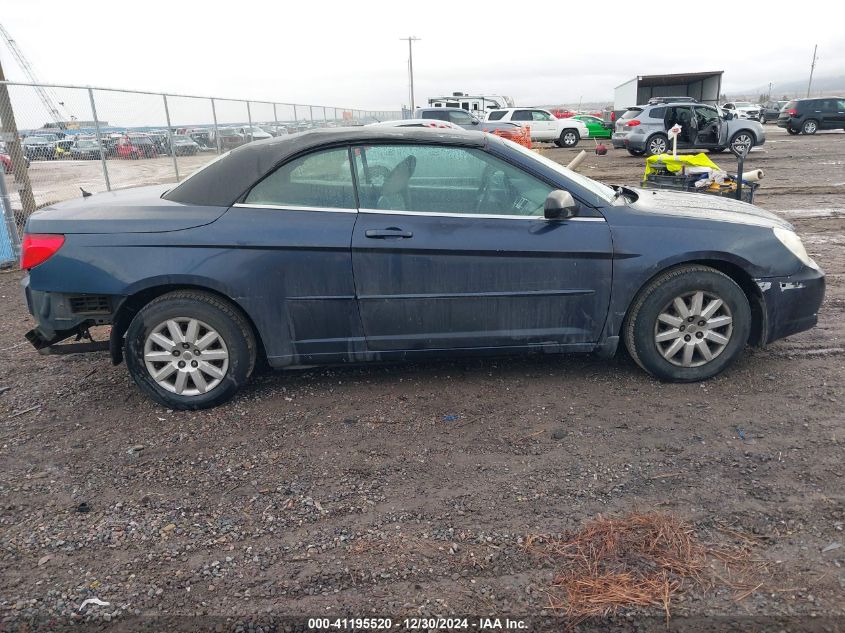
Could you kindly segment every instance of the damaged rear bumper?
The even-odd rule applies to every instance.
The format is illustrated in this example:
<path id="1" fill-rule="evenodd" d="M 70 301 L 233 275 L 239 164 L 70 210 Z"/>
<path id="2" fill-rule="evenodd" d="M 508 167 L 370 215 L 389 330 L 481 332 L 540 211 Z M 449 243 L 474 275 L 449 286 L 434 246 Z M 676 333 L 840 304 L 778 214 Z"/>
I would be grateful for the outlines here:
<path id="1" fill-rule="evenodd" d="M 825 291 L 825 276 L 822 270 L 806 266 L 799 273 L 786 277 L 763 278 L 755 280 L 762 294 L 765 311 L 765 337 L 763 342 L 768 343 L 812 328 L 817 324 L 818 312 L 823 300 Z"/>
<path id="2" fill-rule="evenodd" d="M 92 341 L 87 330 L 93 326 L 110 324 L 112 320 L 114 302 L 112 297 L 98 297 L 97 302 L 92 302 L 89 295 L 80 295 L 37 291 L 30 288 L 28 275 L 21 282 L 28 310 L 37 322 L 37 326 L 26 333 L 25 337 L 40 354 L 66 354 L 110 350 L 110 341 Z M 74 336 L 77 342 L 61 345 L 56 344 Z M 95 303 L 95 309 L 88 309 Z"/>

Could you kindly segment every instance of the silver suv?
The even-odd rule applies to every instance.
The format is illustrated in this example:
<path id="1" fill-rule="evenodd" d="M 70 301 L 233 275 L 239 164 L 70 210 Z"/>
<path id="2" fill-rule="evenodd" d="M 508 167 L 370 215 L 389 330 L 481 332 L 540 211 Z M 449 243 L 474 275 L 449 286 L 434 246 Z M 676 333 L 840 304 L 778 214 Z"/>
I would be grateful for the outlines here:
<path id="1" fill-rule="evenodd" d="M 676 124 L 680 125 L 682 130 L 678 138 L 678 149 L 706 149 L 713 153 L 721 152 L 731 146 L 752 146 L 765 144 L 765 132 L 761 124 L 756 121 L 735 118 L 733 114 L 720 112 L 716 107 L 699 103 L 681 102 L 669 102 L 630 107 L 617 122 L 611 141 L 614 147 L 627 149 L 629 153 L 636 156 L 661 154 L 671 150 L 671 145 L 666 132 Z"/>

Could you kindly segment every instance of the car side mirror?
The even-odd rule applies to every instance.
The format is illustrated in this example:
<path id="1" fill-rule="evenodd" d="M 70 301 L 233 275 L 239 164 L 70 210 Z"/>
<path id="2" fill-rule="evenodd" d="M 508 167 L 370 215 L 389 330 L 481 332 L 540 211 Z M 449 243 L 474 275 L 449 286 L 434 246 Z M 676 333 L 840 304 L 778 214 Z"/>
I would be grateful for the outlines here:
<path id="1" fill-rule="evenodd" d="M 724 119 L 729 121 L 734 119 L 734 115 L 733 113 L 729 111 L 724 114 Z"/>
<path id="2" fill-rule="evenodd" d="M 578 210 L 578 206 L 570 193 L 562 190 L 555 190 L 549 193 L 544 203 L 544 217 L 549 220 L 556 219 L 567 219 L 577 215 Z"/>
<path id="3" fill-rule="evenodd" d="M 479 125 L 480 123 L 481 122 L 477 119 L 472 119 L 472 125 Z"/>

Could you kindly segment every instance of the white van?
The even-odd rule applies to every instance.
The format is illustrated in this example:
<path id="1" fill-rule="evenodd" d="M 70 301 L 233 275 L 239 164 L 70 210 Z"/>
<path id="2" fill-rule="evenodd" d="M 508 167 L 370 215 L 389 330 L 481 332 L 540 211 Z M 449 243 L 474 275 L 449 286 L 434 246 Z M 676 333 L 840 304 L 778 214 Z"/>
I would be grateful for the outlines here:
<path id="1" fill-rule="evenodd" d="M 429 98 L 428 102 L 430 107 L 444 107 L 461 108 L 473 114 L 482 121 L 490 110 L 513 107 L 513 100 L 509 97 L 501 95 L 470 95 L 460 92 L 455 92 L 450 96 Z"/>

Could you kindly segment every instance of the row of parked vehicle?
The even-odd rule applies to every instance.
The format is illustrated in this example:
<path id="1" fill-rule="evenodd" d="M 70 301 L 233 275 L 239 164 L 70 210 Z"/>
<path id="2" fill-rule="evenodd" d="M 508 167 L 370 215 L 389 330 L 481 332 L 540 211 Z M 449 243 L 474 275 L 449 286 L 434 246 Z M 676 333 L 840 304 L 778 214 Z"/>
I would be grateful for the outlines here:
<path id="1" fill-rule="evenodd" d="M 171 150 L 171 136 L 166 129 L 160 130 L 110 132 L 100 135 L 105 158 L 138 159 L 156 157 L 160 155 L 193 156 L 200 152 L 215 150 L 219 146 L 223 152 L 253 141 L 270 138 L 310 128 L 312 124 L 269 124 L 186 128 L 176 128 L 173 133 Z M 100 159 L 100 143 L 94 134 L 70 134 L 63 131 L 36 131 L 25 136 L 21 144 L 26 160 L 91 159 Z"/>

